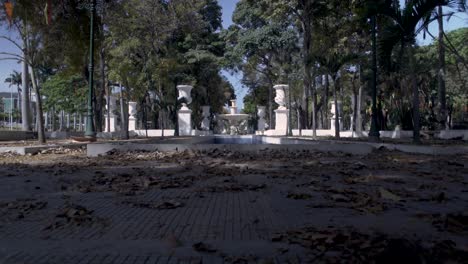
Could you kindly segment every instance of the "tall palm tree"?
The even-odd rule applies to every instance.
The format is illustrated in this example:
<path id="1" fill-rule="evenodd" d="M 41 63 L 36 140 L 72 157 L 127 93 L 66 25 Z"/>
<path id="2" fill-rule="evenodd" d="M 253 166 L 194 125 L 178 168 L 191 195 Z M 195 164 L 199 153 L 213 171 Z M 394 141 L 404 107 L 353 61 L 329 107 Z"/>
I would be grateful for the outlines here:
<path id="1" fill-rule="evenodd" d="M 21 103 L 21 93 L 22 91 L 20 87 L 21 87 L 22 83 L 22 77 L 21 73 L 20 73 L 15 70 L 14 69 L 13 73 L 10 73 L 9 77 L 6 78 L 4 82 L 7 83 L 9 83 L 9 87 L 14 86 L 16 86 L 17 91 L 17 95 L 18 101 L 16 108 L 19 109 L 20 109 Z M 11 105 L 12 110 L 13 108 L 13 102 L 14 104 L 13 98 L 11 98 L 12 102 L 10 103 Z"/>
<path id="2" fill-rule="evenodd" d="M 416 36 L 426 28 L 431 21 L 431 15 L 438 6 L 447 6 L 460 9 L 466 7 L 462 0 L 408 0 L 403 8 L 399 6 L 399 1 L 382 1 L 376 13 L 390 19 L 391 23 L 386 24 L 380 31 L 379 49 L 382 61 L 388 66 L 391 62 L 392 55 L 396 47 L 400 47 L 406 51 L 411 79 L 411 85 L 413 96 L 413 124 L 414 128 L 413 141 L 417 143 L 420 142 L 420 125 L 419 121 L 420 117 L 419 106 L 419 91 L 415 71 L 415 64 L 414 49 Z"/>
<path id="3" fill-rule="evenodd" d="M 340 72 L 344 66 L 358 59 L 360 57 L 356 54 L 350 53 L 344 53 L 337 51 L 330 51 L 321 55 L 314 56 L 315 60 L 319 63 L 323 70 L 332 77 L 334 83 L 333 88 L 333 94 L 335 106 L 335 137 L 340 139 L 339 116 L 338 102 L 337 95 L 337 91 L 341 91 L 341 76 Z"/>
<path id="4" fill-rule="evenodd" d="M 452 16 L 454 12 L 450 12 L 446 14 L 444 14 L 442 6 L 438 6 L 438 7 L 433 13 L 433 20 L 437 20 L 438 24 L 438 62 L 439 60 L 438 69 L 438 90 L 439 116 L 438 120 L 442 128 L 449 129 L 449 124 L 447 121 L 446 94 L 446 81 L 445 77 L 446 73 L 445 48 L 445 42 L 444 37 L 445 35 L 444 30 L 444 26 L 443 17 L 446 15 Z M 454 3 L 458 6 L 458 11 L 462 11 L 466 10 L 467 0 L 459 0 Z"/>

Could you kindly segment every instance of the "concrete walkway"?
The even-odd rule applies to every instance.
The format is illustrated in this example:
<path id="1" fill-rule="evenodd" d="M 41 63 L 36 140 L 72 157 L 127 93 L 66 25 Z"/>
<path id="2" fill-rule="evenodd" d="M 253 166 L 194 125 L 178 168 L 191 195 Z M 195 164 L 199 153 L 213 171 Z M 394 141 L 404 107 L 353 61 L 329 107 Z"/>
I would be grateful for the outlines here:
<path id="1" fill-rule="evenodd" d="M 275 239 L 281 234 L 306 227 L 347 229 L 351 228 L 357 232 L 377 232 L 409 238 L 415 236 L 424 240 L 450 240 L 462 247 L 467 246 L 467 234 L 441 230 L 425 218 L 437 214 L 459 213 L 466 209 L 468 179 L 467 156 L 437 158 L 437 157 L 384 152 L 354 156 L 344 153 L 328 153 L 303 151 L 259 150 L 253 154 L 218 149 L 195 152 L 164 153 L 158 152 L 136 152 L 91 158 L 80 152 L 66 155 L 47 154 L 30 157 L 0 157 L 0 263 L 133 263 L 309 263 L 314 253 L 287 239 Z"/>

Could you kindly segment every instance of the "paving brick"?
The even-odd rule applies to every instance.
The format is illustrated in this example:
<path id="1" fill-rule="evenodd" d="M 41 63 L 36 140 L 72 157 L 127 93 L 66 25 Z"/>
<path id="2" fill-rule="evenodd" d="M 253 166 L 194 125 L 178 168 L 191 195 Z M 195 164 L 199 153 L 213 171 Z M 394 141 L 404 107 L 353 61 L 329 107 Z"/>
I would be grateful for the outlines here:
<path id="1" fill-rule="evenodd" d="M 67 193 L 71 198 L 62 198 L 63 193 L 52 192 L 34 193 L 30 196 L 50 203 L 46 209 L 12 222 L 0 222 L 0 264 L 30 263 L 35 264 L 132 264 L 187 263 L 223 263 L 224 259 L 221 254 L 231 255 L 225 252 L 237 247 L 236 255 L 241 255 L 242 251 L 255 252 L 257 246 L 264 258 L 271 258 L 276 263 L 299 263 L 307 261 L 304 256 L 294 253 L 277 255 L 270 238 L 274 233 L 304 226 L 348 225 L 353 223 L 351 218 L 358 222 L 379 223 L 386 217 L 382 215 L 365 216 L 347 208 L 312 208 L 308 207 L 316 198 L 324 200 L 323 194 L 314 189 L 314 198 L 309 200 L 295 200 L 286 198 L 287 191 L 307 191 L 313 187 L 297 187 L 298 181 L 288 178 L 270 178 L 266 179 L 268 187 L 259 191 L 248 190 L 200 193 L 200 190 L 229 178 L 223 176 L 195 182 L 193 186 L 188 188 L 160 189 L 155 187 L 134 196 L 126 196 L 112 192 Z M 77 227 L 72 225 L 52 230 L 43 230 L 46 226 L 56 220 L 56 215 L 68 199 L 93 211 L 93 217 L 103 218 L 108 225 L 96 224 L 90 227 Z M 164 210 L 134 207 L 121 203 L 126 200 L 158 203 L 170 199 L 184 202 L 185 206 L 179 208 Z M 84 174 L 94 175 L 95 170 L 124 171 L 133 171 L 135 166 L 126 164 L 115 168 L 104 166 L 79 170 L 66 177 L 80 177 Z M 454 192 L 454 196 L 449 203 L 436 204 L 446 212 L 465 210 L 464 205 L 461 192 Z M 18 182 L 12 190 L 2 187 L 2 197 L 16 195 L 24 186 L 24 178 L 16 177 Z M 192 244 L 203 242 L 218 250 L 216 253 L 198 252 L 193 249 Z M 328 178 L 324 177 L 323 184 L 326 188 L 345 188 L 354 191 L 355 185 L 339 183 L 327 184 Z M 422 184 L 439 184 L 426 173 L 422 179 L 417 178 L 410 186 L 418 186 Z M 174 248 L 169 246 L 165 238 L 173 236 L 182 243 Z M 299 182 L 303 183 L 310 182 L 313 172 L 307 172 Z M 460 190 L 464 185 L 452 180 L 440 184 L 451 184 Z M 417 177 L 417 167 L 408 170 L 408 178 Z M 265 178 L 270 172 L 274 177 L 276 168 L 258 168 L 266 172 Z M 47 176 L 33 176 L 48 178 L 47 184 L 52 184 L 53 174 L 47 171 Z M 382 174 L 397 173 L 392 170 L 380 169 L 375 171 Z M 154 166 L 155 161 L 146 162 L 142 161 L 141 166 Z M 0 175 L 0 184 L 13 181 Z M 345 162 L 335 157 L 324 157 L 330 161 Z M 241 182 L 245 175 L 237 175 L 232 177 Z M 413 203 L 411 209 L 421 209 L 418 204 Z M 52 170 L 46 167 L 37 167 L 36 170 Z M 398 208 L 400 215 L 410 214 Z M 365 185 L 373 189 L 377 183 Z M 183 169 L 175 167 L 181 173 L 187 173 Z M 155 170 L 148 170 L 151 175 L 155 174 Z M 451 175 L 451 170 L 442 175 Z M 296 168 L 290 168 L 291 172 L 296 172 Z M 320 169 L 327 170 L 326 164 Z M 163 168 L 156 173 L 164 173 Z M 242 184 L 250 184 L 248 179 Z M 407 215 L 407 219 L 416 220 Z"/>

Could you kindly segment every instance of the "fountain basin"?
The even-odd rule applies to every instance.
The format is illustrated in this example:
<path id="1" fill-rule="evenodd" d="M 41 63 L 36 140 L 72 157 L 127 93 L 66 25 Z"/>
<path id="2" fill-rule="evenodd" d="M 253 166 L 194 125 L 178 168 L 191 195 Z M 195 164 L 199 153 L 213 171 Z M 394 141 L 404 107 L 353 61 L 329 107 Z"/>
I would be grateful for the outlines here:
<path id="1" fill-rule="evenodd" d="M 243 121 L 248 119 L 249 115 L 247 114 L 219 114 L 221 115 L 217 115 L 221 118 L 228 121 L 237 122 Z"/>

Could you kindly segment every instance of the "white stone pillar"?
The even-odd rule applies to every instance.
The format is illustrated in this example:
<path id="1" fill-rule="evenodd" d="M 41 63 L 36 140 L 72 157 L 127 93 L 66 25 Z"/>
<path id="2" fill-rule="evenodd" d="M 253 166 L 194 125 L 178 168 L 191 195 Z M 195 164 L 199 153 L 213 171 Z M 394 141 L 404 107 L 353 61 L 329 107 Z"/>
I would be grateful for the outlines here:
<path id="1" fill-rule="evenodd" d="M 136 120 L 137 108 L 137 102 L 130 102 L 128 103 L 129 107 L 129 128 L 128 126 L 129 131 L 135 131 L 136 129 L 136 124 L 137 118 Z"/>
<path id="2" fill-rule="evenodd" d="M 192 91 L 193 87 L 189 85 L 178 85 L 177 87 L 179 94 L 178 100 L 185 99 L 186 99 L 186 103 L 182 103 L 182 107 L 181 108 L 178 112 L 178 121 L 179 135 L 182 136 L 188 136 L 192 134 L 192 127 L 191 120 L 192 110 L 191 110 L 186 106 L 192 102 L 191 93 L 191 89 Z"/>
<path id="3" fill-rule="evenodd" d="M 210 114 L 210 106 L 202 106 L 202 113 L 203 119 L 201 125 L 201 129 L 204 131 L 209 131 L 210 129 L 210 118 L 209 120 Z"/>
<path id="4" fill-rule="evenodd" d="M 276 92 L 275 102 L 279 105 L 279 109 L 275 110 L 276 115 L 275 130 L 275 135 L 287 136 L 287 133 L 289 121 L 289 109 L 287 109 L 286 104 L 286 92 L 288 91 L 289 87 L 288 85 L 276 85 L 272 88 L 274 88 Z"/>
<path id="5" fill-rule="evenodd" d="M 264 106 L 257 106 L 258 123 L 257 126 L 258 131 L 264 132 L 265 130 L 266 120 L 264 118 L 266 114 L 266 107 Z"/>
<path id="6" fill-rule="evenodd" d="M 190 136 L 192 132 L 191 118 L 192 112 L 188 107 L 184 106 L 178 111 L 178 117 L 179 135 L 182 136 Z"/>
<path id="7" fill-rule="evenodd" d="M 117 98 L 114 96 L 109 96 L 109 101 L 106 105 L 107 111 L 109 111 L 109 112 L 108 116 L 106 113 L 105 118 L 105 127 L 106 125 L 105 131 L 114 132 L 116 131 L 116 119 L 117 117 L 115 113 L 116 107 Z M 109 123 L 109 128 L 107 127 L 108 125 Z"/>
<path id="8" fill-rule="evenodd" d="M 396 139 L 400 139 L 401 137 L 401 126 L 399 125 L 398 124 L 395 128 L 395 129 L 393 133 L 392 138 Z"/>

